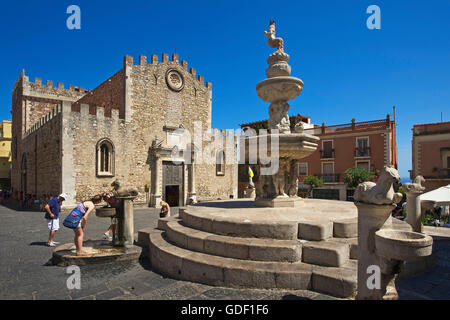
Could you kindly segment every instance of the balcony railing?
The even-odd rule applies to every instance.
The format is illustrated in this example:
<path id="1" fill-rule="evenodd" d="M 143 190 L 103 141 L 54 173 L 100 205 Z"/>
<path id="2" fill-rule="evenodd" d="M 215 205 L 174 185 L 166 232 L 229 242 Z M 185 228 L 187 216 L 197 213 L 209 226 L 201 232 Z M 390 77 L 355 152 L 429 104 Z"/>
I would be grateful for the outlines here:
<path id="1" fill-rule="evenodd" d="M 324 183 L 330 183 L 339 182 L 339 174 L 320 174 L 316 176 L 322 179 Z"/>
<path id="2" fill-rule="evenodd" d="M 365 147 L 367 148 L 355 148 L 355 157 L 370 157 L 371 153 L 370 151 L 370 147 Z"/>
<path id="3" fill-rule="evenodd" d="M 327 159 L 334 158 L 335 156 L 335 150 L 333 149 L 329 150 L 320 150 L 321 159 Z"/>
<path id="4" fill-rule="evenodd" d="M 433 175 L 425 176 L 423 177 L 426 179 L 450 179 L 450 168 L 436 168 Z"/>

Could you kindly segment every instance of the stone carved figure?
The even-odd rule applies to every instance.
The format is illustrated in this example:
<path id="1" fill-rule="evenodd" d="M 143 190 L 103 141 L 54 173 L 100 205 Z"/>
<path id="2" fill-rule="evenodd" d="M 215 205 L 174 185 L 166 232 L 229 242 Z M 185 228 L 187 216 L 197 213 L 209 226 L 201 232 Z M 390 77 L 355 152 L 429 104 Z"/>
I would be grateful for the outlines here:
<path id="1" fill-rule="evenodd" d="M 152 143 L 152 146 L 151 147 L 155 149 L 161 147 L 161 146 L 163 142 L 164 141 L 160 140 L 156 135 L 155 138 Z"/>
<path id="2" fill-rule="evenodd" d="M 279 167 L 278 172 L 274 175 L 271 176 L 273 183 L 274 187 L 275 197 L 288 197 L 285 191 L 286 184 L 285 175 L 288 169 L 288 162 L 289 160 L 281 158 L 279 160 Z"/>
<path id="3" fill-rule="evenodd" d="M 288 103 L 284 101 L 273 103 L 269 106 L 269 116 L 268 125 L 269 129 L 278 129 L 280 133 L 290 133 L 290 122 L 288 113 L 289 107 L 290 107 Z"/>
<path id="4" fill-rule="evenodd" d="M 290 160 L 289 180 L 289 188 L 288 193 L 289 197 L 296 197 L 298 193 L 298 185 L 297 166 L 297 160 Z"/>
<path id="5" fill-rule="evenodd" d="M 420 175 L 415 178 L 414 183 L 406 183 L 402 184 L 402 187 L 405 192 L 422 192 L 426 189 L 422 185 L 425 181 L 424 177 Z"/>
<path id="6" fill-rule="evenodd" d="M 299 121 L 295 124 L 294 128 L 294 132 L 297 133 L 303 133 L 304 129 L 304 123 L 303 121 Z"/>
<path id="7" fill-rule="evenodd" d="M 264 35 L 269 37 L 268 38 L 268 45 L 272 48 L 277 48 L 277 52 L 284 52 L 284 46 L 283 39 L 279 37 L 277 38 L 275 35 L 275 21 L 270 21 L 268 29 L 270 31 L 264 31 Z"/>
<path id="8" fill-rule="evenodd" d="M 111 183 L 111 185 L 114 189 L 113 194 L 114 197 L 119 197 L 117 198 L 124 197 L 135 197 L 138 195 L 138 191 L 136 189 L 130 188 L 126 189 L 121 186 L 121 182 L 117 179 Z"/>
<path id="9" fill-rule="evenodd" d="M 395 193 L 393 188 L 393 184 L 400 182 L 400 176 L 398 172 L 394 167 L 385 165 L 378 179 L 377 183 L 372 182 L 368 182 L 360 183 L 357 187 L 354 194 L 354 201 L 359 202 L 381 205 L 386 205 L 400 202 L 402 198 L 402 193 Z"/>

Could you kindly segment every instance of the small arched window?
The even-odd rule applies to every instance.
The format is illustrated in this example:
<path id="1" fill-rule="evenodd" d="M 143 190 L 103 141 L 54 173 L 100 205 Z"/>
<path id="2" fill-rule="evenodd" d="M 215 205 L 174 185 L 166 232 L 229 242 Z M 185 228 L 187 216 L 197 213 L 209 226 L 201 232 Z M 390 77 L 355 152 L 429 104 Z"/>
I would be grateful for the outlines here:
<path id="1" fill-rule="evenodd" d="M 218 150 L 216 153 L 216 175 L 221 176 L 225 175 L 225 154 L 223 150 Z"/>
<path id="2" fill-rule="evenodd" d="M 115 155 L 114 149 L 114 145 L 110 140 L 105 138 L 101 140 L 97 143 L 96 150 L 96 170 L 97 176 L 106 177 L 111 177 L 115 175 L 114 168 L 114 153 Z"/>

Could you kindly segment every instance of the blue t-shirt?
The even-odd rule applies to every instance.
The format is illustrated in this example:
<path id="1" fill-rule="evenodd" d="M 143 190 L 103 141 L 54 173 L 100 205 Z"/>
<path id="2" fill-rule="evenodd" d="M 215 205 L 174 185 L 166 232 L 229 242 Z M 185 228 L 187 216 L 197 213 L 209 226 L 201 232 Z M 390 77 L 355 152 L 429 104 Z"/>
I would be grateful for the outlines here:
<path id="1" fill-rule="evenodd" d="M 54 219 L 56 219 L 59 217 L 60 209 L 60 205 L 57 197 L 53 197 L 49 200 L 48 204 L 50 208 L 50 210 L 54 215 Z M 48 219 L 52 219 L 46 210 L 45 218 Z"/>

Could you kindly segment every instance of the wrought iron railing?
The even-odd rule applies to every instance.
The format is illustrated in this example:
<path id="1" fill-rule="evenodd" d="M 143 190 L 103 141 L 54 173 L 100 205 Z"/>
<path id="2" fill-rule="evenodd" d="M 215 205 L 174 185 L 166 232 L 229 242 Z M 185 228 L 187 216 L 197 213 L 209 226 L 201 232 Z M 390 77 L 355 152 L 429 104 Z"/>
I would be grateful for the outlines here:
<path id="1" fill-rule="evenodd" d="M 370 151 L 370 147 L 362 148 L 357 148 L 359 147 L 355 148 L 355 157 L 370 157 L 371 153 Z"/>
<path id="2" fill-rule="evenodd" d="M 324 183 L 328 183 L 339 182 L 339 180 L 340 174 L 318 174 L 316 176 L 322 179 Z"/>
<path id="3" fill-rule="evenodd" d="M 334 158 L 335 156 L 335 150 L 333 149 L 329 150 L 320 150 L 321 159 L 327 159 Z"/>

